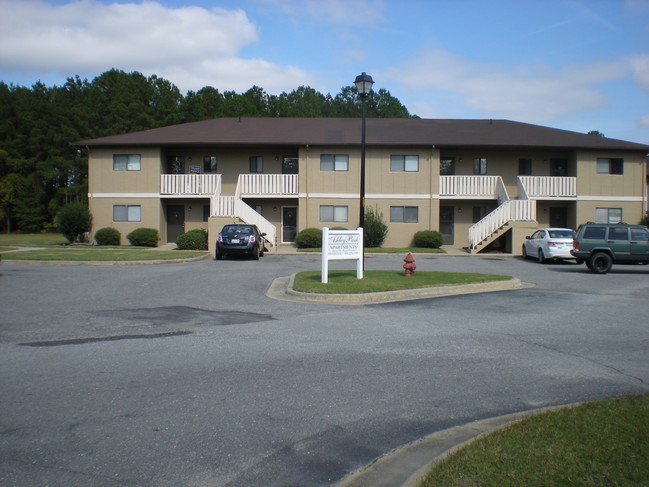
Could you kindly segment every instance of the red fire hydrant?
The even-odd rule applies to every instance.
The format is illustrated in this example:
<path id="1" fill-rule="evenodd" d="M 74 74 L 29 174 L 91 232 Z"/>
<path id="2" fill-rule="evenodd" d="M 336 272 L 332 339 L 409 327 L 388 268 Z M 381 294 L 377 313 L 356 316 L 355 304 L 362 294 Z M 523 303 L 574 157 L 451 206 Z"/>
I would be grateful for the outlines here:
<path id="1" fill-rule="evenodd" d="M 403 267 L 405 270 L 405 276 L 407 277 L 411 277 L 414 273 L 416 269 L 416 265 L 413 257 L 411 253 L 408 253 L 404 259 L 405 265 L 404 263 Z"/>

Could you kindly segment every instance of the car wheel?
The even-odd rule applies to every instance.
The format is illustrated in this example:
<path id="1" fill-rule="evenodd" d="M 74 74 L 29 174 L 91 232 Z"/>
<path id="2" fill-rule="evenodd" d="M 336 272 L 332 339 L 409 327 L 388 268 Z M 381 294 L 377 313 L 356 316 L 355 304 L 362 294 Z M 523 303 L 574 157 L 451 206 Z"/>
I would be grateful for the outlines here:
<path id="1" fill-rule="evenodd" d="M 610 255 L 604 252 L 596 252 L 590 257 L 589 262 L 589 267 L 591 271 L 598 274 L 602 274 L 606 273 L 611 269 L 613 261 Z"/>
<path id="2" fill-rule="evenodd" d="M 542 249 L 539 249 L 538 254 L 538 261 L 541 265 L 542 264 L 545 262 L 545 257 L 543 252 Z"/>
<path id="3" fill-rule="evenodd" d="M 522 255 L 523 259 L 527 259 L 528 257 L 528 256 L 525 245 L 523 245 L 522 248 Z"/>
<path id="4" fill-rule="evenodd" d="M 255 247 L 253 250 L 253 256 L 254 260 L 259 260 L 260 256 L 260 249 L 259 247 Z"/>
<path id="5" fill-rule="evenodd" d="M 222 260 L 223 255 L 222 254 L 217 247 L 215 254 L 215 259 L 218 260 Z"/>

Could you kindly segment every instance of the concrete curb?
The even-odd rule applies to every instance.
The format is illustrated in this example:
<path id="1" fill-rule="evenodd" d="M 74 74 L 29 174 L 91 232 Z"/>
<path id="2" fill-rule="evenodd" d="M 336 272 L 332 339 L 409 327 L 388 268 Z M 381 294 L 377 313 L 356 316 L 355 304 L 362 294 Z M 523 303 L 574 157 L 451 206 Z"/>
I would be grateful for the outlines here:
<path id="1" fill-rule="evenodd" d="M 359 294 L 335 294 L 305 293 L 294 291 L 292 287 L 295 274 L 290 276 L 278 278 L 273 281 L 266 294 L 270 298 L 281 300 L 342 305 L 358 305 L 375 304 L 438 297 L 512 290 L 534 287 L 533 284 L 522 282 L 518 279 L 471 284 L 421 288 L 417 289 Z"/>
<path id="2" fill-rule="evenodd" d="M 437 432 L 399 448 L 379 458 L 367 466 L 348 475 L 335 485 L 339 487 L 417 487 L 435 464 L 441 461 L 459 449 L 474 441 L 482 436 L 533 416 L 547 412 L 576 406 L 572 404 L 542 408 L 480 420 Z"/>

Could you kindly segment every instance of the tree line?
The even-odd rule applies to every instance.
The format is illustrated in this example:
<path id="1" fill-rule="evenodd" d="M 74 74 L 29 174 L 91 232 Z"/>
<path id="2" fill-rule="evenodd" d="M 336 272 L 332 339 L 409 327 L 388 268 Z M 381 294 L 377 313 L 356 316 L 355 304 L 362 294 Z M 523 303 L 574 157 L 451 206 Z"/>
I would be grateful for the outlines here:
<path id="1" fill-rule="evenodd" d="M 5 232 L 19 231 L 34 232 L 53 229 L 58 211 L 70 202 L 86 202 L 88 189 L 88 154 L 71 145 L 75 141 L 221 117 L 360 117 L 360 103 L 355 86 L 344 87 L 335 96 L 322 94 L 309 87 L 302 86 L 289 93 L 270 95 L 257 85 L 242 93 L 207 87 L 183 95 L 173 83 L 155 75 L 147 77 L 138 72 L 128 72 L 112 69 L 89 81 L 78 76 L 68 78 L 63 86 L 48 87 L 39 81 L 30 88 L 0 82 L 0 229 Z M 367 116 L 382 118 L 411 118 L 406 108 L 384 88 L 371 93 L 367 101 Z"/>

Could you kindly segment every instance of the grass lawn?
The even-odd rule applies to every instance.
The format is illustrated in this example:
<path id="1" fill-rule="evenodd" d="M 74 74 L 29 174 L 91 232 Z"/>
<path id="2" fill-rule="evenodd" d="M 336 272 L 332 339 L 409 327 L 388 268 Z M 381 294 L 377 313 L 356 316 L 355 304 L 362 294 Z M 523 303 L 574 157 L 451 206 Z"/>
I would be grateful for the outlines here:
<path id="1" fill-rule="evenodd" d="M 7 261 L 11 260 L 20 261 L 74 261 L 78 262 L 89 261 L 143 261 L 184 259 L 207 255 L 207 251 L 155 250 L 151 248 L 133 247 L 116 248 L 112 247 L 63 247 L 6 253 L 2 253 L 2 259 Z"/>
<path id="2" fill-rule="evenodd" d="M 420 487 L 513 486 L 645 486 L 649 485 L 649 394 L 585 404 L 536 416 L 484 436 L 464 447 L 435 466 Z"/>
<path id="3" fill-rule="evenodd" d="M 0 233 L 0 248 L 5 247 L 9 247 L 13 248 L 18 247 L 52 247 L 67 245 L 67 239 L 60 234 L 56 233 L 19 234 L 8 234 Z"/>
<path id="4" fill-rule="evenodd" d="M 505 280 L 510 280 L 511 276 L 471 273 L 437 272 L 417 271 L 410 277 L 405 277 L 404 271 L 365 271 L 362 279 L 356 279 L 356 271 L 346 270 L 329 271 L 328 284 L 321 283 L 321 271 L 307 271 L 296 274 L 293 285 L 293 290 L 308 293 L 353 294 L 412 289 L 427 287 L 466 284 Z"/>

